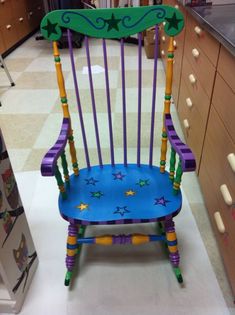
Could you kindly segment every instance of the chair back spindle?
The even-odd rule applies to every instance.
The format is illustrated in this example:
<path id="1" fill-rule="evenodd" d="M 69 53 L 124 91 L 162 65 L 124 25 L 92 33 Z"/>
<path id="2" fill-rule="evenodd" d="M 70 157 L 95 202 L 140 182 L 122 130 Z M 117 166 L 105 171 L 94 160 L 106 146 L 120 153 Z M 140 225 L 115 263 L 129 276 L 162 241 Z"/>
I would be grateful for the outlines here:
<path id="1" fill-rule="evenodd" d="M 124 40 L 125 39 L 121 38 L 120 46 L 121 52 L 121 69 L 122 87 L 122 99 L 123 117 L 123 149 L 124 161 L 124 165 L 127 166 L 127 128 L 126 109 L 126 91 L 125 72 L 125 68 L 124 49 Z"/>
<path id="2" fill-rule="evenodd" d="M 141 147 L 141 110 L 142 92 L 142 33 L 138 33 L 138 120 L 137 143 L 137 165 L 140 166 Z"/>

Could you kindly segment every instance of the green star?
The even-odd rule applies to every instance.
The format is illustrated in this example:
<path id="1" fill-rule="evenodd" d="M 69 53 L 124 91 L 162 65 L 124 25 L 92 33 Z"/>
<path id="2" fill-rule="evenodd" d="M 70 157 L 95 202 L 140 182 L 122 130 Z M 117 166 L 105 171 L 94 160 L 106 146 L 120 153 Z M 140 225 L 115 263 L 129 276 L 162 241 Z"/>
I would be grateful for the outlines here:
<path id="1" fill-rule="evenodd" d="M 47 19 L 47 25 L 41 28 L 47 31 L 47 37 L 50 37 L 52 33 L 53 34 L 58 34 L 56 30 L 56 27 L 58 23 L 51 23 L 49 19 Z"/>
<path id="2" fill-rule="evenodd" d="M 92 197 L 100 199 L 101 196 L 102 198 L 103 194 L 103 193 L 99 191 L 95 192 L 91 192 L 92 196 Z"/>
<path id="3" fill-rule="evenodd" d="M 120 23 L 121 19 L 116 19 L 113 13 L 112 14 L 112 15 L 110 19 L 106 19 L 105 21 L 108 25 L 108 31 L 107 29 L 108 33 L 111 29 L 116 29 L 114 30 L 119 31 L 118 23 Z"/>
<path id="4" fill-rule="evenodd" d="M 183 20 L 181 19 L 177 19 L 176 14 L 175 12 L 174 12 L 172 17 L 170 18 L 166 17 L 165 20 L 167 20 L 169 24 L 168 25 L 168 29 L 166 30 L 171 30 L 169 29 L 173 28 L 177 30 L 178 30 L 178 24 Z"/>
<path id="5" fill-rule="evenodd" d="M 138 183 L 135 183 L 141 187 L 143 187 L 147 185 L 149 185 L 149 180 L 144 180 L 140 179 Z"/>

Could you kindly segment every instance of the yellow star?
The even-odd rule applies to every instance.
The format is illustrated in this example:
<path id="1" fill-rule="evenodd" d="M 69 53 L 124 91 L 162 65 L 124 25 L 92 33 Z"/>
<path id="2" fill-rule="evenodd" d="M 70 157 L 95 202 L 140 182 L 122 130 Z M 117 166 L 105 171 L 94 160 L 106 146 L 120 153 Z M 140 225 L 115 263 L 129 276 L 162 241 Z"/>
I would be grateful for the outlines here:
<path id="1" fill-rule="evenodd" d="M 132 190 L 129 190 L 125 192 L 125 195 L 128 196 L 133 196 L 137 193 L 136 192 Z"/>
<path id="2" fill-rule="evenodd" d="M 83 203 L 79 203 L 81 204 L 75 207 L 78 208 L 82 211 L 87 209 L 88 208 L 88 204 Z"/>

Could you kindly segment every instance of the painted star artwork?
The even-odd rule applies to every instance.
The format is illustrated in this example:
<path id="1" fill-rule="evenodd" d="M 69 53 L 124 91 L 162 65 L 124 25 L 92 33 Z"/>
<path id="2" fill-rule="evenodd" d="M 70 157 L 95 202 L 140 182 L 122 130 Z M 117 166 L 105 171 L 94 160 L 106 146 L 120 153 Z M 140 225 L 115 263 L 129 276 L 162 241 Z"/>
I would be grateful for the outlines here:
<path id="1" fill-rule="evenodd" d="M 91 192 L 91 195 L 92 197 L 100 199 L 104 194 L 102 192 L 98 191 L 96 192 Z"/>
<path id="2" fill-rule="evenodd" d="M 136 192 L 133 190 L 131 189 L 125 192 L 125 196 L 132 196 L 136 195 Z"/>
<path id="3" fill-rule="evenodd" d="M 147 179 L 148 180 L 144 180 L 140 179 L 138 183 L 135 183 L 141 187 L 141 188 L 147 185 L 149 185 L 149 180 Z"/>
<path id="4" fill-rule="evenodd" d="M 127 208 L 127 206 L 123 206 L 125 207 L 116 207 L 117 210 L 113 213 L 116 214 L 120 214 L 122 216 L 126 213 L 130 213 L 130 212 Z"/>
<path id="5" fill-rule="evenodd" d="M 78 206 L 75 207 L 79 209 L 82 211 L 87 209 L 89 205 L 85 203 L 81 202 Z"/>
<path id="6" fill-rule="evenodd" d="M 155 198 L 155 205 L 161 205 L 165 207 L 167 206 L 165 205 L 171 201 L 165 199 L 163 195 L 162 197 L 158 198 Z"/>
<path id="7" fill-rule="evenodd" d="M 92 177 L 88 179 L 85 179 L 87 185 L 96 185 L 97 181 L 98 182 L 100 181 L 96 180 Z"/>
<path id="8" fill-rule="evenodd" d="M 112 174 L 114 176 L 114 180 L 123 180 L 123 178 L 127 175 L 121 174 L 123 173 L 120 172 Z"/>

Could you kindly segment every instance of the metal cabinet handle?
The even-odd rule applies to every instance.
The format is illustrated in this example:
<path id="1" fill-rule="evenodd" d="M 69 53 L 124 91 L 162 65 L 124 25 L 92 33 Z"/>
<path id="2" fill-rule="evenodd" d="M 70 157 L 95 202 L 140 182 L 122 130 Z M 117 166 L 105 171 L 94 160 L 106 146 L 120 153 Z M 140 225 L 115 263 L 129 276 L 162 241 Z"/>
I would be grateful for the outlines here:
<path id="1" fill-rule="evenodd" d="M 32 16 L 33 14 L 32 10 L 31 12 L 30 10 L 29 15 Z"/>
<path id="2" fill-rule="evenodd" d="M 173 41 L 173 47 L 176 48 L 177 47 L 177 43 L 174 39 Z"/>
<path id="3" fill-rule="evenodd" d="M 193 50 L 192 48 L 192 54 L 195 59 L 197 59 L 199 57 L 200 53 L 195 47 Z"/>
<path id="4" fill-rule="evenodd" d="M 190 109 L 193 105 L 192 100 L 188 97 L 187 99 L 186 97 L 186 104 Z"/>
<path id="5" fill-rule="evenodd" d="M 191 84 L 195 84 L 196 82 L 196 77 L 192 74 L 189 75 L 189 80 Z"/>
<path id="6" fill-rule="evenodd" d="M 164 50 L 161 50 L 161 55 L 164 56 L 165 56 L 165 54 Z"/>
<path id="7" fill-rule="evenodd" d="M 5 27 L 9 30 L 9 28 L 10 30 L 12 26 L 9 24 Z"/>
<path id="8" fill-rule="evenodd" d="M 21 22 L 25 19 L 22 17 L 20 17 L 19 20 Z"/>
<path id="9" fill-rule="evenodd" d="M 4 2 L 5 4 L 5 0 L 1 0 L 0 2 L 3 4 Z"/>
<path id="10" fill-rule="evenodd" d="M 195 26 L 194 30 L 197 35 L 200 36 L 202 34 L 202 30 L 199 26 Z"/>
<path id="11" fill-rule="evenodd" d="M 225 227 L 221 216 L 219 211 L 218 211 L 214 213 L 214 217 L 217 227 L 218 231 L 222 234 L 226 233 L 225 232 Z"/>
<path id="12" fill-rule="evenodd" d="M 162 36 L 162 42 L 165 42 L 166 41 L 166 37 L 164 36 Z"/>
<path id="13" fill-rule="evenodd" d="M 224 184 L 220 186 L 220 190 L 223 197 L 225 203 L 229 206 L 231 206 L 233 203 L 232 197 L 226 184 Z"/>
<path id="14" fill-rule="evenodd" d="M 179 5 L 176 4 L 174 7 L 177 9 L 179 9 Z"/>
<path id="15" fill-rule="evenodd" d="M 227 159 L 231 168 L 232 168 L 232 170 L 235 174 L 235 154 L 234 153 L 230 153 L 229 155 L 228 153 Z"/>
<path id="16" fill-rule="evenodd" d="M 189 123 L 187 119 L 184 119 L 183 122 L 183 124 L 186 130 L 188 130 L 190 127 Z"/>

